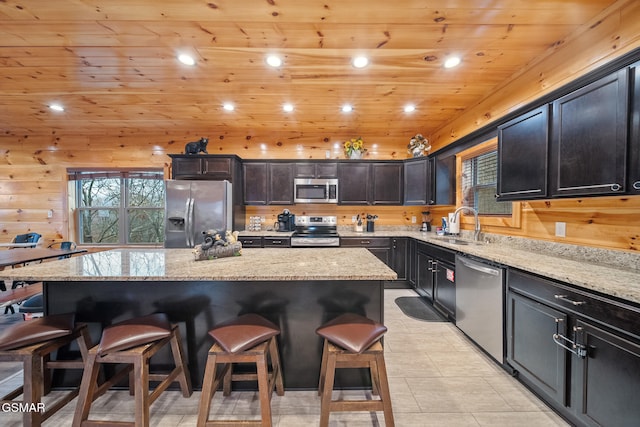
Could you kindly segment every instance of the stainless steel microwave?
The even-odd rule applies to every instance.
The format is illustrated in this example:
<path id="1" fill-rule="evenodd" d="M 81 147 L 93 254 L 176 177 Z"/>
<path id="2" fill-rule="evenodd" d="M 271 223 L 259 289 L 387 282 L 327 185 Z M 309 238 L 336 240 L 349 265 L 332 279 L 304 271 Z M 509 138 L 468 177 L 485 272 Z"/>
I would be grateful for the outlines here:
<path id="1" fill-rule="evenodd" d="M 338 179 L 306 179 L 296 178 L 294 181 L 294 203 L 338 203 Z"/>

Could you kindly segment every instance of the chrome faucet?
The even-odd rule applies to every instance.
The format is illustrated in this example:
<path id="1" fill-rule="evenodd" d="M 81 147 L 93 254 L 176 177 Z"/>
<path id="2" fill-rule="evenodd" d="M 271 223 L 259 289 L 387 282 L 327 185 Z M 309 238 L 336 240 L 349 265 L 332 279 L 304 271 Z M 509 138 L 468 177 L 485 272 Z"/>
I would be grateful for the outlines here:
<path id="1" fill-rule="evenodd" d="M 458 221 L 459 212 L 465 210 L 470 212 L 474 215 L 475 225 L 474 237 L 474 241 L 479 241 L 480 229 L 480 225 L 478 213 L 476 209 L 469 207 L 465 206 L 461 206 L 454 211 L 453 218 L 454 222 Z"/>

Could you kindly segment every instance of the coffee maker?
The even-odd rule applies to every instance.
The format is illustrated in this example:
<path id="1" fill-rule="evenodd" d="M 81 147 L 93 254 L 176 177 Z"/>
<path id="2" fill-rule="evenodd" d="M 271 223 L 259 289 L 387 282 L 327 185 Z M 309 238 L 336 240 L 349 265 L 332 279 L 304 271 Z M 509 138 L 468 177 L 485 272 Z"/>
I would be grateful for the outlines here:
<path id="1" fill-rule="evenodd" d="M 290 232 L 295 230 L 295 215 L 290 213 L 289 209 L 285 209 L 281 214 L 278 214 L 278 220 L 275 224 L 276 230 L 282 232 Z"/>

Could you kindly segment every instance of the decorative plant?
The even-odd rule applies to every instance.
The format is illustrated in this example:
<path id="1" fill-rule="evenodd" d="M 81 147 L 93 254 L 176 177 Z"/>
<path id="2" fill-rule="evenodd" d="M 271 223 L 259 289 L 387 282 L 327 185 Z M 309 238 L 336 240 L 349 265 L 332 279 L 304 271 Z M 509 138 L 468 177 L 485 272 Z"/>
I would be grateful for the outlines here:
<path id="1" fill-rule="evenodd" d="M 423 156 L 425 152 L 428 152 L 431 148 L 428 141 L 424 136 L 420 134 L 416 134 L 415 136 L 411 138 L 410 142 L 407 147 L 407 151 L 415 157 L 419 157 Z"/>
<path id="2" fill-rule="evenodd" d="M 346 156 L 351 158 L 352 157 L 359 157 L 368 150 L 364 146 L 364 142 L 361 136 L 356 138 L 352 138 L 344 143 L 344 151 Z"/>

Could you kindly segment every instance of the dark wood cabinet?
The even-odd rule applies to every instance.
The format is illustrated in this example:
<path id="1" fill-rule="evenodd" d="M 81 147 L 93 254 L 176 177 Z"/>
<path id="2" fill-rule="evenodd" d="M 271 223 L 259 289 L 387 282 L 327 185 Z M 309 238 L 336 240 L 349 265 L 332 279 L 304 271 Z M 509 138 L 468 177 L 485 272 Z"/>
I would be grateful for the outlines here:
<path id="1" fill-rule="evenodd" d="M 442 260 L 435 259 L 432 264 L 434 276 L 434 283 L 433 305 L 437 309 L 449 319 L 455 322 L 456 312 L 456 298 L 455 275 L 455 264 L 450 263 Z"/>
<path id="2" fill-rule="evenodd" d="M 278 163 L 251 161 L 243 162 L 244 203 L 248 205 L 289 205 L 293 204 L 293 163 Z"/>
<path id="3" fill-rule="evenodd" d="M 290 237 L 280 237 L 267 236 L 263 237 L 263 247 L 267 248 L 268 247 L 290 247 Z"/>
<path id="4" fill-rule="evenodd" d="M 415 263 L 416 273 L 415 271 L 416 281 L 415 289 L 418 294 L 432 302 L 433 300 L 434 279 L 433 272 L 433 258 L 427 253 L 422 250 L 422 245 L 419 244 L 416 253 Z"/>
<path id="5" fill-rule="evenodd" d="M 545 105 L 510 121 L 498 127 L 498 161 L 497 194 L 499 200 L 526 200 L 547 197 L 548 193 L 547 179 L 548 175 L 548 168 L 547 164 L 549 139 L 549 105 Z"/>
<path id="6" fill-rule="evenodd" d="M 267 162 L 243 162 L 243 191 L 244 203 L 248 205 L 264 205 L 268 204 L 268 166 Z"/>
<path id="7" fill-rule="evenodd" d="M 431 157 L 430 159 L 433 172 L 432 193 L 432 197 L 437 205 L 455 205 L 456 181 L 456 162 L 455 155 L 450 155 L 446 156 L 439 156 Z"/>
<path id="8" fill-rule="evenodd" d="M 631 108 L 629 120 L 629 156 L 628 181 L 628 192 L 634 194 L 640 194 L 640 62 L 635 64 L 630 69 L 631 79 L 631 97 L 630 104 Z"/>
<path id="9" fill-rule="evenodd" d="M 241 236 L 237 239 L 243 244 L 241 245 L 245 248 L 261 248 L 263 245 L 262 241 L 262 237 L 258 236 Z"/>
<path id="10" fill-rule="evenodd" d="M 397 281 L 406 282 L 408 278 L 407 276 L 409 247 L 409 238 L 391 238 L 391 253 L 390 266 L 398 275 Z"/>
<path id="11" fill-rule="evenodd" d="M 347 205 L 401 205 L 403 200 L 403 163 L 393 161 L 385 162 L 350 161 L 340 163 L 338 167 L 339 189 L 339 203 Z"/>
<path id="12" fill-rule="evenodd" d="M 300 162 L 295 164 L 295 178 L 307 178 L 311 179 L 330 178 L 337 178 L 338 175 L 336 162 L 315 161 L 311 162 Z"/>
<path id="13" fill-rule="evenodd" d="M 233 183 L 235 169 L 239 167 L 239 158 L 235 156 L 191 155 L 169 155 L 172 159 L 172 179 L 195 179 L 228 180 Z"/>
<path id="14" fill-rule="evenodd" d="M 351 161 L 338 164 L 339 194 L 339 203 L 347 205 L 368 205 L 370 200 L 369 191 L 370 185 L 369 178 L 370 166 L 368 162 Z"/>
<path id="15" fill-rule="evenodd" d="M 432 186 L 433 180 L 431 174 L 431 163 L 428 157 L 422 157 L 405 161 L 404 166 L 404 205 L 431 205 L 435 203 L 432 197 Z"/>
<path id="16" fill-rule="evenodd" d="M 393 288 L 406 287 L 408 242 L 409 238 L 366 237 L 368 236 L 358 237 L 352 237 L 341 237 L 341 247 L 361 247 L 366 248 L 378 258 L 397 273 L 398 277 L 395 281 L 390 281 L 385 284 L 385 288 Z"/>
<path id="17" fill-rule="evenodd" d="M 550 196 L 572 196 L 621 193 L 625 191 L 626 179 L 628 104 L 628 69 L 625 68 L 558 99 L 552 103 L 552 132 L 550 156 Z"/>
<path id="18" fill-rule="evenodd" d="M 285 205 L 289 205 L 293 204 L 294 195 L 293 180 L 293 163 L 269 163 L 268 168 L 268 189 L 269 189 L 267 198 L 268 204 L 277 205 L 275 204 Z"/>
<path id="19" fill-rule="evenodd" d="M 507 278 L 507 363 L 515 369 L 517 377 L 575 425 L 586 426 L 634 426 L 640 418 L 640 407 L 636 404 L 640 388 L 640 307 L 622 302 L 582 289 L 510 268 Z"/>
<path id="20" fill-rule="evenodd" d="M 557 333 L 567 336 L 568 327 L 567 322 L 567 315 L 538 302 L 514 292 L 508 292 L 506 316 L 507 348 L 506 360 L 518 373 L 519 378 L 528 385 L 534 387 L 538 393 L 543 393 L 547 398 L 557 402 L 562 406 L 566 406 L 566 366 L 567 358 L 566 351 L 555 343 L 552 337 Z M 512 275 L 509 280 L 514 280 Z"/>

